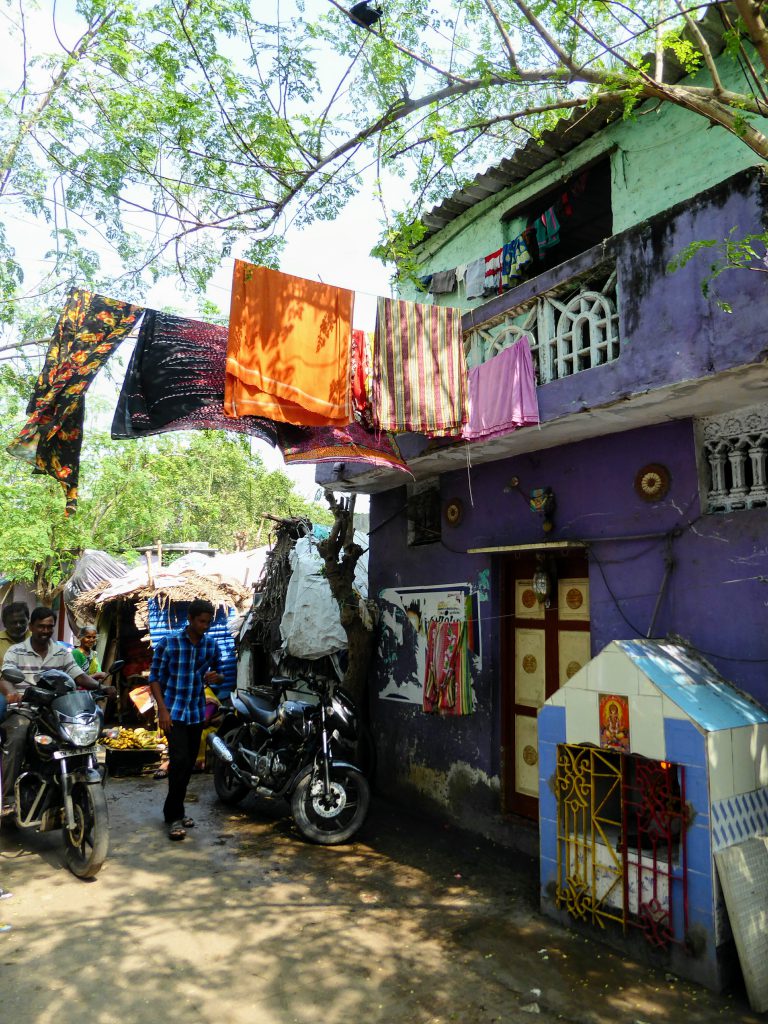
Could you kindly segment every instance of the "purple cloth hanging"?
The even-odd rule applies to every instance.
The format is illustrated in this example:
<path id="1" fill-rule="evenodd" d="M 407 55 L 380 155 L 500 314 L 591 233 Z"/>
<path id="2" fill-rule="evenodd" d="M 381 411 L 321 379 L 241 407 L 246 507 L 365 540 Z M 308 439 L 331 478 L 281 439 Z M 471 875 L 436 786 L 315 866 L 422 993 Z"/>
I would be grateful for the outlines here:
<path id="1" fill-rule="evenodd" d="M 485 363 L 471 369 L 468 374 L 469 402 L 469 419 L 461 435 L 467 440 L 475 441 L 506 435 L 521 426 L 539 423 L 539 416 L 533 362 L 527 337 L 523 336 L 518 342 L 506 348 Z"/>

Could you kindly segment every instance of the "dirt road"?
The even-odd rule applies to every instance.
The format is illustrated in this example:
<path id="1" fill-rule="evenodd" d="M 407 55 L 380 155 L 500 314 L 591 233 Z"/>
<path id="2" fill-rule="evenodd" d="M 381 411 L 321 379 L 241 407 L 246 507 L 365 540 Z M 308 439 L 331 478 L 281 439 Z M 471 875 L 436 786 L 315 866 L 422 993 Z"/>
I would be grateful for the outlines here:
<path id="1" fill-rule="evenodd" d="M 0 1020 L 5 1024 L 139 1024 L 161 1021 L 177 1024 L 449 1024 L 526 1024 L 565 1021 L 571 1024 L 759 1024 L 741 995 L 726 999 L 619 958 L 538 916 L 534 865 L 498 846 L 403 814 L 391 805 L 377 803 L 356 843 L 337 849 L 311 846 L 297 839 L 288 820 L 265 817 L 248 806 L 233 813 L 215 803 L 209 776 L 195 776 L 192 785 L 197 826 L 183 843 L 169 843 L 158 816 L 165 784 L 148 778 L 117 779 L 108 784 L 112 829 L 112 855 L 96 880 L 81 883 L 62 866 L 59 834 L 27 835 L 4 829 L 0 849 L 0 880 L 15 896 L 0 903 L 0 921 L 13 927 L 0 936 Z"/>

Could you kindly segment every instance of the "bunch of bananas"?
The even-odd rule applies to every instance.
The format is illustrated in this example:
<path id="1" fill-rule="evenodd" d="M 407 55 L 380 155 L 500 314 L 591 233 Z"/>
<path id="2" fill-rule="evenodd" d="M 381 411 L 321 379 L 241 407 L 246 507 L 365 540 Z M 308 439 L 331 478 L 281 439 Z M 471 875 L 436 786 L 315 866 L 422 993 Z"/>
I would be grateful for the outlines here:
<path id="1" fill-rule="evenodd" d="M 164 738 L 160 731 L 154 732 L 141 728 L 122 728 L 110 730 L 100 738 L 99 742 L 110 749 L 122 750 L 133 749 L 157 749 L 158 745 Z"/>

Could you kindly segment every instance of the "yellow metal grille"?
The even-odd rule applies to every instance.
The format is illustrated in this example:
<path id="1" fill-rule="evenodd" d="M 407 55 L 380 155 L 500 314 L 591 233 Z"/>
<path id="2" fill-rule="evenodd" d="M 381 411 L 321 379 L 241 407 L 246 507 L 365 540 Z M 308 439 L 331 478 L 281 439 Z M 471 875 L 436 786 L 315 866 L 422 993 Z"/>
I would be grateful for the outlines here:
<path id="1" fill-rule="evenodd" d="M 556 904 L 574 917 L 602 927 L 610 920 L 626 925 L 625 875 L 621 850 L 622 820 L 622 759 L 620 754 L 591 747 L 559 744 L 556 774 L 558 874 Z"/>

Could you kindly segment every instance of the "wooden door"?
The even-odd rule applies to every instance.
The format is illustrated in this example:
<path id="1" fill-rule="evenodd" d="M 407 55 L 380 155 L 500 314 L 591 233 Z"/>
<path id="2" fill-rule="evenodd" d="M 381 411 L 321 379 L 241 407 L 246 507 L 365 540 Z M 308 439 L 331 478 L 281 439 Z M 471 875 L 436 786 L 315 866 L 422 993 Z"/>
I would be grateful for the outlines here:
<path id="1" fill-rule="evenodd" d="M 543 702 L 590 659 L 588 563 L 585 554 L 541 552 L 547 555 L 544 565 L 551 582 L 548 607 L 537 600 L 532 583 L 534 574 L 539 565 L 536 554 L 526 552 L 509 558 L 502 567 L 502 602 L 504 627 L 501 631 L 503 674 L 502 724 L 503 810 L 534 818 L 538 817 L 538 748 L 536 715 Z"/>

